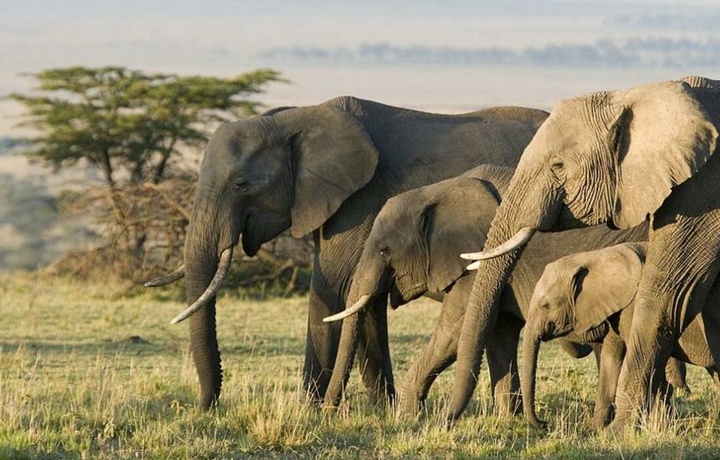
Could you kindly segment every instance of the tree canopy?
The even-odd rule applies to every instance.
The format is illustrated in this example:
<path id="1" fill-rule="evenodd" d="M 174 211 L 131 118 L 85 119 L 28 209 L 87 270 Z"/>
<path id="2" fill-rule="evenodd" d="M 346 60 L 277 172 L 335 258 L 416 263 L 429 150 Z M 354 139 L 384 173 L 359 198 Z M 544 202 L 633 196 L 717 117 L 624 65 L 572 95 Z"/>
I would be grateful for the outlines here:
<path id="1" fill-rule="evenodd" d="M 131 278 L 145 277 L 149 271 L 173 266 L 182 256 L 185 232 L 194 194 L 196 171 L 183 165 L 180 159 L 199 152 L 218 123 L 236 120 L 256 113 L 262 105 L 252 98 L 262 92 L 270 82 L 285 82 L 276 70 L 262 69 L 227 78 L 150 73 L 118 67 L 87 68 L 70 67 L 46 70 L 28 75 L 37 80 L 37 87 L 28 94 L 13 93 L 7 97 L 24 105 L 27 111 L 22 125 L 33 128 L 33 135 L 21 142 L 21 152 L 58 170 L 82 162 L 98 169 L 104 179 L 103 185 L 91 184 L 84 190 L 67 191 L 63 196 L 61 208 L 82 218 L 90 217 L 106 242 L 104 246 L 78 254 L 69 254 L 54 265 L 62 272 L 80 275 L 97 266 Z M 250 283 L 272 280 L 293 270 L 287 289 L 295 285 L 298 264 L 286 262 L 296 259 L 274 250 L 265 250 L 266 273 L 247 277 Z M 307 242 L 300 242 L 303 261 L 308 258 Z"/>
<path id="2" fill-rule="evenodd" d="M 255 113 L 260 104 L 248 98 L 261 92 L 269 82 L 283 81 L 278 72 L 270 69 L 261 69 L 231 78 L 196 76 L 182 76 L 158 73 L 151 74 L 121 67 L 106 67 L 98 68 L 71 67 L 45 70 L 31 75 L 39 82 L 33 94 L 12 93 L 9 97 L 25 106 L 28 115 L 23 125 L 34 128 L 38 135 L 27 139 L 31 148 L 27 153 L 59 169 L 84 160 L 100 170 L 107 185 L 113 188 L 120 177 L 132 184 L 159 183 L 168 173 L 168 163 L 185 148 L 202 146 L 216 122 L 229 121 Z"/>

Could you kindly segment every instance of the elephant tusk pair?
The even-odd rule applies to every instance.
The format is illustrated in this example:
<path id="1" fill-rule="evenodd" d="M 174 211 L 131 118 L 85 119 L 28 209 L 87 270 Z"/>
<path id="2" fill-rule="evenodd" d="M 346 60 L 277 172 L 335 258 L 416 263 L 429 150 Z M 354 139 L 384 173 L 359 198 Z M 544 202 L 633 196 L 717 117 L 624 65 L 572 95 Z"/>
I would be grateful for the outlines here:
<path id="1" fill-rule="evenodd" d="M 176 281 L 185 276 L 185 267 L 183 263 L 182 265 L 169 274 L 153 279 L 143 284 L 146 287 L 158 287 L 167 285 Z"/>
<path id="2" fill-rule="evenodd" d="M 336 321 L 341 320 L 355 314 L 367 306 L 372 296 L 366 294 L 366 295 L 361 296 L 359 300 L 355 304 L 341 312 L 331 316 L 325 317 L 322 322 L 332 322 Z"/>
<path id="3" fill-rule="evenodd" d="M 504 243 L 487 252 L 464 253 L 459 256 L 464 259 L 477 261 L 470 264 L 465 268 L 468 270 L 475 270 L 480 266 L 478 261 L 495 258 L 506 254 L 526 244 L 537 230 L 531 227 L 523 227 L 511 238 Z"/>
<path id="4" fill-rule="evenodd" d="M 186 319 L 202 308 L 207 302 L 210 299 L 215 295 L 222 285 L 231 265 L 233 252 L 233 247 L 231 246 L 222 252 L 216 273 L 206 289 L 193 304 L 173 319 L 170 324 L 176 324 Z"/>

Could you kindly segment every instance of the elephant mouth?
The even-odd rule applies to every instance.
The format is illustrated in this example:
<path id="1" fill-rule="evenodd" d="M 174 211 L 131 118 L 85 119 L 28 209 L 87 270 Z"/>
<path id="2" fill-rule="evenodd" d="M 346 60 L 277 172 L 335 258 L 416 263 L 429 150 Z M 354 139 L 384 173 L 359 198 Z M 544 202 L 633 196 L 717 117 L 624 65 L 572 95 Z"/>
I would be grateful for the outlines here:
<path id="1" fill-rule="evenodd" d="M 416 284 L 406 289 L 400 290 L 394 282 L 389 294 L 391 307 L 395 309 L 420 297 L 427 291 L 427 286 L 424 284 Z"/>
<path id="2" fill-rule="evenodd" d="M 543 332 L 539 337 L 541 341 L 545 342 L 562 337 L 569 335 L 571 331 L 569 328 L 558 328 L 554 325 L 548 325 L 543 331 Z"/>

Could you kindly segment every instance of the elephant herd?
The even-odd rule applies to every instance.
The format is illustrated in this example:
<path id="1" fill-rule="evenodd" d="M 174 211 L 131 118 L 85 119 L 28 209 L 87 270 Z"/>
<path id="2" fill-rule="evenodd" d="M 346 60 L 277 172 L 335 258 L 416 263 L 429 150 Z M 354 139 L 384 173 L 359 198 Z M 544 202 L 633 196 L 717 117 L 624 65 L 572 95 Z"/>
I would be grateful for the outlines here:
<path id="1" fill-rule="evenodd" d="M 312 232 L 315 251 L 309 299 L 303 385 L 314 404 L 334 407 L 340 404 L 356 354 L 365 386 L 374 402 L 390 402 L 402 415 L 418 415 L 438 374 L 457 361 L 452 394 L 444 413 L 449 426 L 463 413 L 476 387 L 482 356 L 486 356 L 496 413 L 518 413 L 522 407 L 530 424 L 542 426 L 534 411 L 537 358 L 540 342 L 558 338 L 566 354 L 577 358 L 596 352 L 599 374 L 594 423 L 619 429 L 635 422 L 656 398 L 684 384 L 684 362 L 701 366 L 720 384 L 716 357 L 720 357 L 720 257 L 720 155 L 715 156 L 720 125 L 720 83 L 701 77 L 647 84 L 623 90 L 598 92 L 559 102 L 552 112 L 518 107 L 496 107 L 459 115 L 439 115 L 394 107 L 350 97 L 336 98 L 316 106 L 284 107 L 249 119 L 221 125 L 210 138 L 201 164 L 195 200 L 187 234 L 183 267 L 148 285 L 160 285 L 185 276 L 189 306 L 173 322 L 189 319 L 192 355 L 199 375 L 201 407 L 216 406 L 222 386 L 222 368 L 216 332 L 216 295 L 230 266 L 234 247 L 241 243 L 246 254 L 255 255 L 261 245 L 289 228 L 296 238 Z M 387 305 L 396 308 L 421 296 L 442 300 L 441 315 L 429 341 L 396 389 L 389 350 Z M 517 353 L 524 325 L 522 374 L 518 370 Z"/>

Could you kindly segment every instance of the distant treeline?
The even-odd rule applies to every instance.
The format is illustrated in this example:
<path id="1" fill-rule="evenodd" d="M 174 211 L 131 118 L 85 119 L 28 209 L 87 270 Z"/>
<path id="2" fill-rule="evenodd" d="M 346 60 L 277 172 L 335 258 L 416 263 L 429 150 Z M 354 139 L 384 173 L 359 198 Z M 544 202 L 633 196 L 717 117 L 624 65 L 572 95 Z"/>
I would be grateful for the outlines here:
<path id="1" fill-rule="evenodd" d="M 274 48 L 262 53 L 263 58 L 309 62 L 334 63 L 410 64 L 429 64 L 449 66 L 470 65 L 521 65 L 620 68 L 646 68 L 720 67 L 720 38 L 690 39 L 648 38 L 634 38 L 621 42 L 605 39 L 599 40 L 591 44 L 550 44 L 539 47 L 516 49 L 500 47 L 477 47 L 473 48 L 451 47 L 433 47 L 421 45 L 402 46 L 384 42 L 362 44 L 355 48 L 338 47 L 334 48 L 308 47 Z"/>

